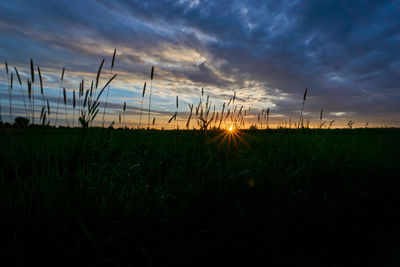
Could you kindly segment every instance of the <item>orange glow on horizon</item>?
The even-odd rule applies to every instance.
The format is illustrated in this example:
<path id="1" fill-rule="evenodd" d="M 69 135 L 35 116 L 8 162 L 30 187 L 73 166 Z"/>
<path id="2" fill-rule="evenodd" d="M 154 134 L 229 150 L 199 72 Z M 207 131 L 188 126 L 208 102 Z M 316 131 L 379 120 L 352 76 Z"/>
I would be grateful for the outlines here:
<path id="1" fill-rule="evenodd" d="M 217 141 L 218 142 L 220 147 L 223 143 L 226 143 L 230 148 L 232 144 L 234 147 L 238 147 L 238 144 L 241 143 L 247 146 L 249 146 L 248 145 L 244 139 L 242 138 L 243 132 L 241 132 L 232 125 L 231 125 L 227 128 L 217 136 L 212 139 L 213 141 Z"/>

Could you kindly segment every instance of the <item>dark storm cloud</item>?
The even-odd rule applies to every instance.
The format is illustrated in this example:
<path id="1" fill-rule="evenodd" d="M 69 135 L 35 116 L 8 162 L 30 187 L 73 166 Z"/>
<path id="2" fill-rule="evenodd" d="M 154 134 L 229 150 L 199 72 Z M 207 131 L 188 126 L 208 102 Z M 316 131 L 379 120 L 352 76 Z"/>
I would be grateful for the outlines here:
<path id="1" fill-rule="evenodd" d="M 182 86 L 209 86 L 216 97 L 223 97 L 236 90 L 242 99 L 255 100 L 251 103 L 258 107 L 272 103 L 276 112 L 290 116 L 298 112 L 304 87 L 309 87 L 308 112 L 316 112 L 322 108 L 331 112 L 343 112 L 355 117 L 393 117 L 399 115 L 400 91 L 399 84 L 400 56 L 400 1 L 369 0 L 353 1 L 336 0 L 318 1 L 206 1 L 202 0 L 158 1 L 93 0 L 87 1 L 15 1 L 0 2 L 0 54 L 2 59 L 12 61 L 16 64 L 23 64 L 33 55 L 44 65 L 57 68 L 63 62 L 76 71 L 95 72 L 101 58 L 110 55 L 114 47 L 118 48 L 117 64 L 118 70 L 127 74 L 134 73 L 144 79 L 148 73 L 149 67 L 153 64 L 159 67 L 160 79 L 164 80 L 166 88 L 181 93 L 185 92 Z"/>

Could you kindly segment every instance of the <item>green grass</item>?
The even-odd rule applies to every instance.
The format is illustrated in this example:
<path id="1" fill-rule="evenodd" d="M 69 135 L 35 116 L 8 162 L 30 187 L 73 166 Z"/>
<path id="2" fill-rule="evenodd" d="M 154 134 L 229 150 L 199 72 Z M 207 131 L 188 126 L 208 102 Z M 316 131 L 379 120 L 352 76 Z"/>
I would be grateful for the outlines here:
<path id="1" fill-rule="evenodd" d="M 400 208 L 397 203 L 400 198 L 400 129 L 308 130 L 286 130 L 248 131 L 241 134 L 247 143 L 231 146 L 212 139 L 221 132 L 209 132 L 206 136 L 200 131 L 158 131 L 90 129 L 41 129 L 0 130 L 0 237 L 1 251 L 17 265 L 35 265 L 49 262 L 53 265 L 68 265 L 77 262 L 93 265 L 111 265 L 128 266 L 205 265 L 210 261 L 226 264 L 244 262 L 291 266 L 339 266 L 370 265 L 380 260 L 379 255 L 389 249 L 399 236 Z"/>

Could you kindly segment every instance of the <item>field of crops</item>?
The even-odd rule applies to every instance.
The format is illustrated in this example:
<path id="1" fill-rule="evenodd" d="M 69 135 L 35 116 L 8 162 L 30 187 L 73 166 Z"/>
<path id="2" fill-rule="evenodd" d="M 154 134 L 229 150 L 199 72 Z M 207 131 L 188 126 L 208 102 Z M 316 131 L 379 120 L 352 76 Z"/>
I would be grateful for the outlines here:
<path id="1" fill-rule="evenodd" d="M 44 128 L 0 129 L 0 243 L 3 259 L 11 259 L 14 264 L 27 266 L 48 263 L 55 265 L 71 264 L 78 261 L 83 264 L 128 266 L 205 265 L 211 262 L 223 264 L 240 263 L 248 264 L 257 263 L 292 266 L 380 266 L 393 260 L 399 246 L 400 201 L 400 129 L 346 129 L 330 130 L 308 129 L 221 131 L 174 131 L 85 128 Z"/>

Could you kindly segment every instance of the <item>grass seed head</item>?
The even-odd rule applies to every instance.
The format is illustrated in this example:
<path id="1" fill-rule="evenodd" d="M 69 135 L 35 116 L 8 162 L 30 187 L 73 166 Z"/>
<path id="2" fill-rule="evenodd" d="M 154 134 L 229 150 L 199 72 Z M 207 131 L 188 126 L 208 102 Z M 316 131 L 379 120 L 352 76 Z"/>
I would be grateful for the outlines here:
<path id="1" fill-rule="evenodd" d="M 30 81 L 27 77 L 27 82 L 28 92 L 28 96 L 30 100 L 31 98 L 31 90 L 32 92 L 31 83 Z"/>
<path id="2" fill-rule="evenodd" d="M 76 106 L 76 101 L 75 90 L 73 90 L 73 106 L 74 110 Z"/>
<path id="3" fill-rule="evenodd" d="M 47 105 L 48 115 L 50 115 L 50 108 L 49 101 L 47 98 Z"/>
<path id="4" fill-rule="evenodd" d="M 116 54 L 116 50 L 115 48 L 112 59 L 111 67 L 112 71 L 114 67 L 114 63 Z"/>
<path id="5" fill-rule="evenodd" d="M 99 67 L 96 78 L 96 85 L 95 87 L 97 90 L 98 86 L 99 80 L 102 68 L 104 63 L 104 59 L 103 59 Z"/>
<path id="6" fill-rule="evenodd" d="M 40 82 L 41 95 L 43 96 L 44 95 L 43 86 L 43 81 L 41 73 L 40 68 L 41 67 L 37 66 L 38 73 Z"/>
<path id="7" fill-rule="evenodd" d="M 64 105 L 66 105 L 67 98 L 66 95 L 66 90 L 67 89 L 63 88 L 63 97 Z"/>
<path id="8" fill-rule="evenodd" d="M 14 67 L 15 69 L 15 71 L 17 75 L 18 80 L 20 85 L 22 85 L 22 82 L 18 71 L 16 67 Z"/>
<path id="9" fill-rule="evenodd" d="M 306 88 L 304 92 L 303 101 L 305 101 L 306 100 L 307 92 L 308 89 Z"/>
<path id="10" fill-rule="evenodd" d="M 145 81 L 143 88 L 142 95 L 142 99 L 145 95 L 146 87 L 146 83 Z"/>
<path id="11" fill-rule="evenodd" d="M 65 72 L 65 68 L 63 68 L 62 71 L 61 77 L 61 81 L 63 81 Z"/>
<path id="12" fill-rule="evenodd" d="M 91 82 L 90 93 L 90 97 L 92 97 L 93 91 L 93 79 Z"/>
<path id="13" fill-rule="evenodd" d="M 31 72 L 31 82 L 34 83 L 34 68 L 33 61 L 31 58 L 30 62 Z"/>
<path id="14" fill-rule="evenodd" d="M 43 117 L 44 111 L 44 105 L 41 110 L 40 121 Z"/>

